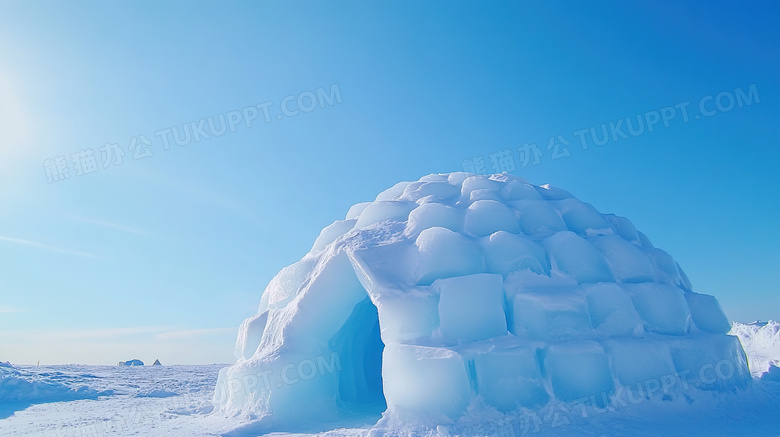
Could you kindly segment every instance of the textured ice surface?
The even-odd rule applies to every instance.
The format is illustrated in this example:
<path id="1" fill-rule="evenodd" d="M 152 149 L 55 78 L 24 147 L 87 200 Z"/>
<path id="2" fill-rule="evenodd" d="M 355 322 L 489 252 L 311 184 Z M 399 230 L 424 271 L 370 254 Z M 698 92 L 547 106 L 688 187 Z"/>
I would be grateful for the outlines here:
<path id="1" fill-rule="evenodd" d="M 540 370 L 537 364 L 536 357 L 533 349 L 529 347 L 517 347 L 509 349 L 498 349 L 474 357 L 477 388 L 480 394 L 487 403 L 502 411 L 510 411 L 520 407 L 535 407 L 547 404 L 549 396 L 544 388 Z"/>
<path id="2" fill-rule="evenodd" d="M 584 295 L 579 288 L 575 286 L 570 289 L 542 290 L 524 292 L 515 294 L 511 303 L 513 311 L 513 323 L 511 331 L 516 336 L 530 338 L 536 340 L 568 340 L 593 336 L 593 330 Z"/>
<path id="3" fill-rule="evenodd" d="M 666 342 L 633 338 L 617 338 L 603 342 L 610 361 L 612 370 L 618 382 L 623 385 L 630 386 L 652 380 L 658 380 L 666 376 L 673 376 L 676 371 L 669 347 Z"/>
<path id="4" fill-rule="evenodd" d="M 269 430 L 308 420 L 334 419 L 348 411 L 363 410 L 390 417 L 425 417 L 436 423 L 448 423 L 479 407 L 504 412 L 584 400 L 600 407 L 625 386 L 638 396 L 650 397 L 658 390 L 670 400 L 690 395 L 670 389 L 689 381 L 691 390 L 730 390 L 744 385 L 748 371 L 746 357 L 736 338 L 725 335 L 729 325 L 714 297 L 692 292 L 690 282 L 672 256 L 657 247 L 626 218 L 600 212 L 560 188 L 533 185 L 508 174 L 485 176 L 454 173 L 426 176 L 415 182 L 402 182 L 380 193 L 374 201 L 357 204 L 340 220 L 323 229 L 309 253 L 301 261 L 281 270 L 264 291 L 258 313 L 241 324 L 236 347 L 237 363 L 221 372 L 215 403 L 221 413 L 254 418 Z"/>
<path id="5" fill-rule="evenodd" d="M 614 384 L 607 357 L 602 346 L 597 342 L 593 341 L 569 342 L 551 345 L 546 351 L 544 359 L 544 364 L 546 371 L 549 376 L 553 391 L 557 398 L 566 401 L 572 401 L 584 398 L 589 396 L 608 392 L 614 388 Z"/>
<path id="6" fill-rule="evenodd" d="M 543 248 L 528 237 L 517 233 L 513 234 L 505 231 L 498 231 L 487 237 L 480 240 L 487 265 L 487 270 L 491 272 L 506 275 L 512 272 L 526 269 L 539 274 L 549 274 L 550 266 Z"/>
<path id="7" fill-rule="evenodd" d="M 419 265 L 416 270 L 417 284 L 422 285 L 430 285 L 435 279 L 479 273 L 484 271 L 484 260 L 482 252 L 477 243 L 467 237 L 448 229 L 435 227 L 422 231 L 415 241 L 415 245 L 419 251 L 420 255 Z"/>
<path id="8" fill-rule="evenodd" d="M 495 200 L 476 200 L 467 207 L 464 227 L 465 231 L 475 236 L 486 236 L 498 231 L 504 231 L 514 233 L 519 233 L 519 224 L 514 212 L 502 202 Z"/>
<path id="9" fill-rule="evenodd" d="M 614 274 L 616 280 L 623 282 L 644 282 L 653 280 L 655 274 L 651 260 L 640 248 L 635 245 L 616 235 L 606 235 L 593 238 L 593 244 L 600 249 L 610 268 Z"/>
<path id="10" fill-rule="evenodd" d="M 386 346 L 383 357 L 382 374 L 389 407 L 401 407 L 408 410 L 430 413 L 441 413 L 454 418 L 464 410 L 470 400 L 469 380 L 463 358 L 455 352 L 445 348 L 421 346 L 392 343 Z"/>
<path id="11" fill-rule="evenodd" d="M 413 210 L 410 214 L 408 222 L 408 228 L 411 233 L 417 234 L 423 230 L 435 227 L 442 227 L 456 232 L 461 230 L 463 225 L 463 210 L 439 203 L 432 202 L 422 204 Z"/>
<path id="12" fill-rule="evenodd" d="M 586 297 L 590 319 L 594 328 L 601 333 L 607 335 L 626 335 L 630 336 L 642 334 L 642 325 L 639 317 L 627 292 L 616 284 L 608 283 L 600 283 L 583 287 Z"/>
<path id="13" fill-rule="evenodd" d="M 697 327 L 704 331 L 712 333 L 727 333 L 731 327 L 717 300 L 712 296 L 690 292 L 684 294 L 691 312 L 692 319 Z"/>
<path id="14" fill-rule="evenodd" d="M 592 243 L 570 231 L 560 231 L 545 240 L 545 245 L 557 269 L 582 283 L 613 282 L 613 273 L 609 268 L 603 255 Z"/>
<path id="15" fill-rule="evenodd" d="M 706 336 L 694 336 L 679 338 L 669 343 L 675 367 L 679 373 L 684 373 L 689 382 L 694 384 L 699 388 L 711 390 L 722 390 L 737 385 L 743 384 L 750 379 L 750 375 L 746 356 L 737 337 L 725 335 L 708 335 Z"/>
<path id="16" fill-rule="evenodd" d="M 483 273 L 436 280 L 433 284 L 433 288 L 439 293 L 439 319 L 441 332 L 444 338 L 452 342 L 463 341 L 475 341 L 505 335 L 507 331 L 507 325 L 505 319 L 503 281 L 501 275 Z"/>
<path id="17" fill-rule="evenodd" d="M 643 321 L 645 330 L 661 334 L 678 335 L 684 335 L 689 332 L 691 318 L 690 311 L 682 290 L 672 285 L 649 282 L 637 284 L 624 284 L 623 286 L 628 292 L 636 309 Z"/>

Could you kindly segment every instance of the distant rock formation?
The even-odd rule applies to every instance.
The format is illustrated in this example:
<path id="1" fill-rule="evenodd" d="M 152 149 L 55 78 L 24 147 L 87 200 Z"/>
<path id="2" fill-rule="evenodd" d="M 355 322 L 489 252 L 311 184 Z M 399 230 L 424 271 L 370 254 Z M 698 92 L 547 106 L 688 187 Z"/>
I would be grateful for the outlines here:
<path id="1" fill-rule="evenodd" d="M 126 361 L 122 361 L 117 364 L 120 366 L 144 366 L 143 362 L 137 359 L 133 359 L 133 360 Z"/>
<path id="2" fill-rule="evenodd" d="M 153 366 L 161 366 L 161 362 L 160 364 L 159 359 L 156 359 L 153 364 Z"/>

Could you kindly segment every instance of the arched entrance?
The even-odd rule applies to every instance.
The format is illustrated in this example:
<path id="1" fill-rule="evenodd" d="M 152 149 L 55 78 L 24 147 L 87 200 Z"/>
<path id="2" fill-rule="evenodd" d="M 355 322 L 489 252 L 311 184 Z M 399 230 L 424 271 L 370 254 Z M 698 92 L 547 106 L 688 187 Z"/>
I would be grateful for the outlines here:
<path id="1" fill-rule="evenodd" d="M 363 300 L 355 305 L 349 317 L 339 330 L 329 341 L 329 348 L 338 354 L 342 370 L 338 374 L 338 396 L 340 409 L 360 413 L 381 414 L 387 407 L 383 391 L 382 374 L 382 355 L 384 344 L 381 339 L 377 309 L 368 296 Z"/>

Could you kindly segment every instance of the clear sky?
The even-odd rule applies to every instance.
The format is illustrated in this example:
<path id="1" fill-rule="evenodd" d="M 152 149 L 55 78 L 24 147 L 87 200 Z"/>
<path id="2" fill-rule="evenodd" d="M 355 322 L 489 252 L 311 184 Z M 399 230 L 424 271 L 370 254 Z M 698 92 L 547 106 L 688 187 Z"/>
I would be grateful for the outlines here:
<path id="1" fill-rule="evenodd" d="M 342 217 L 353 203 L 369 200 L 394 183 L 437 172 L 510 170 L 534 183 L 562 187 L 601 211 L 624 215 L 683 266 L 697 291 L 717 295 L 730 320 L 780 319 L 780 147 L 780 2 L 681 2 L 530 2 L 525 4 L 429 2 L 87 2 L 4 1 L 0 3 L 0 362 L 110 364 L 131 358 L 168 363 L 231 362 L 237 325 L 256 311 L 262 290 L 276 272 L 306 254 L 321 228 Z"/>

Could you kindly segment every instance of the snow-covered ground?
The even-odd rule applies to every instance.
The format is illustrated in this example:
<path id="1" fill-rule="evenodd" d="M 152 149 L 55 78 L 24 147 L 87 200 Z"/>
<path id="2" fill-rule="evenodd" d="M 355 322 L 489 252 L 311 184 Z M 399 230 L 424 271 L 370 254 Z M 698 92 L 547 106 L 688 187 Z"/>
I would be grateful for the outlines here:
<path id="1" fill-rule="evenodd" d="M 130 367 L 69 365 L 53 366 L 14 366 L 0 363 L 0 436 L 80 437 L 85 436 L 147 436 L 188 437 L 221 435 L 239 437 L 256 435 L 246 418 L 227 417 L 213 411 L 212 399 L 219 370 L 227 365 Z M 388 435 L 539 436 L 675 435 L 700 436 L 757 436 L 780 435 L 780 383 L 762 376 L 769 364 L 780 362 L 777 322 L 734 324 L 731 333 L 739 336 L 748 355 L 754 379 L 744 388 L 717 394 L 691 388 L 683 391 L 687 396 L 665 401 L 662 388 L 650 399 L 637 397 L 625 392 L 616 397 L 604 409 L 570 403 L 551 403 L 540 410 L 504 415 L 473 405 L 468 417 L 451 426 L 427 431 L 397 416 L 385 416 L 375 425 L 376 417 L 355 417 L 309 429 L 302 428 L 295 433 L 273 433 L 272 436 L 293 435 L 348 436 Z"/>
<path id="2" fill-rule="evenodd" d="M 224 365 L 188 366 L 158 366 L 130 367 L 71 365 L 47 366 L 11 366 L 0 367 L 0 436 L 36 436 L 55 437 L 116 435 L 177 436 L 219 435 L 235 425 L 208 415 L 212 408 L 211 401 L 218 372 Z"/>

